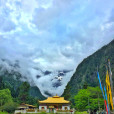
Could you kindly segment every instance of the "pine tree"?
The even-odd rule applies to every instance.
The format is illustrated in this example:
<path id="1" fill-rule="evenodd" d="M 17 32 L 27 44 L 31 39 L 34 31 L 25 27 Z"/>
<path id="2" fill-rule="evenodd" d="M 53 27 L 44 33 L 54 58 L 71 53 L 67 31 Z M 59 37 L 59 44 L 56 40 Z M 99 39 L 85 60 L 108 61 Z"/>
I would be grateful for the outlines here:
<path id="1" fill-rule="evenodd" d="M 28 101 L 29 97 L 29 92 L 30 86 L 28 82 L 23 82 L 21 86 L 19 88 L 19 93 L 18 98 L 21 104 L 22 103 L 26 103 Z"/>

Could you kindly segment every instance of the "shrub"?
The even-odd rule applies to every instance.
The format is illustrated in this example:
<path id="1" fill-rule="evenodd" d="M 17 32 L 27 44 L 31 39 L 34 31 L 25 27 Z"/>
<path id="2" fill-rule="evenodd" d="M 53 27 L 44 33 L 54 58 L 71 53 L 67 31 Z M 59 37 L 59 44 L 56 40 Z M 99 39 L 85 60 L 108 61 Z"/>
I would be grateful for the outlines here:
<path id="1" fill-rule="evenodd" d="M 10 102 L 12 103 L 7 103 L 0 108 L 2 111 L 7 111 L 5 112 L 11 113 L 15 111 L 18 105 L 16 103 Z"/>

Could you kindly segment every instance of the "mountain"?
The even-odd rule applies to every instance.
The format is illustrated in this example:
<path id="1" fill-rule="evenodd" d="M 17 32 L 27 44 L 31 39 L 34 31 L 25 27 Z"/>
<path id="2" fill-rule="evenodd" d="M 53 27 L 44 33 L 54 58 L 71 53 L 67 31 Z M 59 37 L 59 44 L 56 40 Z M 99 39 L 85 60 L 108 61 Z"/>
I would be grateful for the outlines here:
<path id="1" fill-rule="evenodd" d="M 68 82 L 70 79 L 71 73 L 72 75 L 73 70 L 51 70 L 53 71 L 45 70 L 47 71 L 43 70 L 42 71 L 41 73 L 39 69 L 36 73 L 36 80 L 35 78 L 36 86 L 37 84 L 39 88 L 40 86 L 40 91 L 41 89 L 43 95 L 47 97 L 49 96 L 53 96 L 57 94 L 60 96 L 62 94 L 65 87 L 67 83 L 65 82 Z"/>
<path id="2" fill-rule="evenodd" d="M 1 78 L 0 79 L 2 79 L 4 83 L 11 91 L 12 96 L 15 96 L 16 97 L 18 93 L 17 92 L 17 91 L 19 87 L 22 83 L 22 82 L 27 81 L 27 78 L 20 73 L 17 69 L 19 68 L 19 65 L 17 61 L 15 64 L 11 64 L 9 61 L 2 59 L 0 62 L 0 77 L 3 77 Z M 30 88 L 29 93 L 30 96 L 38 98 L 40 100 L 45 99 L 45 98 L 41 93 L 38 87 L 33 84 L 30 84 Z"/>
<path id="3" fill-rule="evenodd" d="M 37 98 L 42 99 L 46 98 L 43 96 L 49 97 L 47 96 L 52 96 L 57 94 L 60 95 L 63 93 L 64 88 L 69 80 L 70 80 L 70 77 L 73 71 L 73 70 L 62 69 L 60 70 L 54 70 L 44 69 L 39 66 L 37 66 L 31 63 L 27 62 L 27 64 L 22 64 L 24 63 L 20 60 L 14 60 L 2 59 L 1 57 L 0 62 L 0 76 L 3 77 L 3 80 L 10 88 L 12 90 L 12 93 L 16 93 L 14 91 L 16 91 L 18 88 L 22 83 L 22 82 L 27 81 L 30 85 L 31 86 L 29 94 L 34 97 L 39 97 Z"/>
<path id="4" fill-rule="evenodd" d="M 95 87 L 93 86 L 99 86 L 99 84 L 97 76 L 97 68 L 99 71 L 100 77 L 103 85 L 105 84 L 106 70 L 106 68 L 107 60 L 110 59 L 111 64 L 112 76 L 113 74 L 112 78 L 114 83 L 114 40 L 111 42 L 107 45 L 106 45 L 97 51 L 93 54 L 83 60 L 78 66 L 75 72 L 70 80 L 67 85 L 65 90 L 64 91 L 63 96 L 67 96 L 68 92 L 72 98 L 78 91 L 80 89 L 87 85 Z M 114 88 L 114 84 L 113 82 L 113 86 Z"/>

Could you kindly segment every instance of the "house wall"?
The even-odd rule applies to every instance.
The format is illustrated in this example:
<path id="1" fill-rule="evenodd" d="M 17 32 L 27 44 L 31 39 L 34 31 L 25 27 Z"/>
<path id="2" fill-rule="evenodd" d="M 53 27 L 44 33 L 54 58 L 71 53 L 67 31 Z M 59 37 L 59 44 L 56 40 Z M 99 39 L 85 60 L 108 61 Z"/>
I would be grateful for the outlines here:
<path id="1" fill-rule="evenodd" d="M 67 110 L 65 109 L 70 110 L 70 106 L 62 106 L 62 110 Z"/>
<path id="2" fill-rule="evenodd" d="M 26 110 L 15 110 L 14 114 L 21 113 L 26 113 Z"/>
<path id="3" fill-rule="evenodd" d="M 70 110 L 70 105 L 68 104 L 61 104 L 62 108 L 58 107 L 57 109 L 68 110 Z M 39 109 L 40 110 L 47 110 L 48 108 L 47 104 L 40 104 Z M 49 104 L 53 106 L 55 105 L 53 104 Z"/>
<path id="4" fill-rule="evenodd" d="M 45 106 L 40 105 L 39 108 L 39 110 L 42 110 L 43 106 L 45 111 L 46 109 L 47 111 L 47 106 Z"/>

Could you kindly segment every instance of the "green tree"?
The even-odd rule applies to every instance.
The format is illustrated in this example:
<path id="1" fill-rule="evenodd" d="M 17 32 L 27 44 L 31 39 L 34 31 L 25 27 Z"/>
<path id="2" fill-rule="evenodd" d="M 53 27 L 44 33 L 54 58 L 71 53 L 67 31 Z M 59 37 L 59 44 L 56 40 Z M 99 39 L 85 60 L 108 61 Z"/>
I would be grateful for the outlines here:
<path id="1" fill-rule="evenodd" d="M 75 107 L 76 109 L 82 111 L 80 110 L 85 110 L 90 109 L 92 111 L 100 109 L 98 108 L 103 108 L 104 104 L 104 102 L 101 91 L 99 88 L 100 87 L 89 87 L 86 89 L 81 89 L 78 93 L 74 98 L 75 102 Z"/>
<path id="2" fill-rule="evenodd" d="M 0 89 L 4 89 L 5 88 L 4 85 L 5 87 L 3 80 L 3 79 L 0 75 Z"/>
<path id="3" fill-rule="evenodd" d="M 6 103 L 11 102 L 13 102 L 10 90 L 8 89 L 2 89 L 4 90 L 0 90 L 0 106 L 2 106 Z"/>
<path id="4" fill-rule="evenodd" d="M 31 96 L 29 96 L 27 101 L 26 102 L 27 104 L 36 105 L 34 106 L 39 106 L 38 99 L 39 98 L 35 98 Z"/>
<path id="5" fill-rule="evenodd" d="M 12 97 L 16 97 L 16 92 L 18 91 L 15 91 L 15 89 L 11 84 L 6 81 L 7 82 L 4 81 L 2 76 L 0 76 L 0 90 L 5 89 L 6 89 L 6 88 L 10 90 L 11 92 Z"/>
<path id="6" fill-rule="evenodd" d="M 28 101 L 29 97 L 29 92 L 30 86 L 28 82 L 23 82 L 21 86 L 19 88 L 19 94 L 18 98 L 21 104 L 22 103 L 26 103 Z"/>
<path id="7" fill-rule="evenodd" d="M 65 90 L 65 93 L 61 96 L 65 96 L 63 97 L 67 100 L 69 100 L 71 96 L 70 91 L 71 87 L 69 86 L 67 86 Z"/>
<path id="8" fill-rule="evenodd" d="M 87 89 L 88 85 L 86 81 L 85 81 L 83 85 L 83 89 Z"/>

